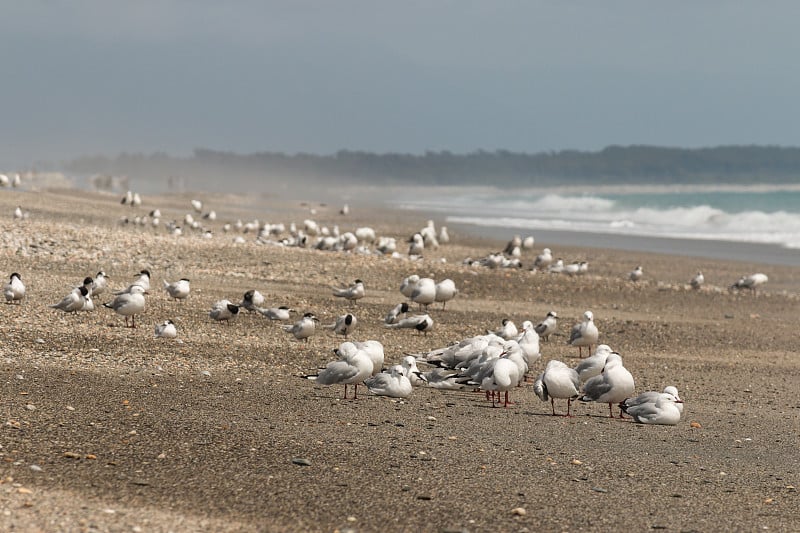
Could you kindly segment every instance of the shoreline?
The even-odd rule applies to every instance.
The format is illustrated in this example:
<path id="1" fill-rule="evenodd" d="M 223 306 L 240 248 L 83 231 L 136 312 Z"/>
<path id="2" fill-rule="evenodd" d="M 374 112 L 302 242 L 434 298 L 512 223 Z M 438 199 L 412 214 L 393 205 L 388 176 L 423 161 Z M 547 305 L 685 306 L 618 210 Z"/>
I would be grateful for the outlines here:
<path id="1" fill-rule="evenodd" d="M 781 266 L 800 267 L 800 250 L 770 244 L 713 240 L 686 239 L 654 236 L 650 237 L 621 235 L 598 232 L 589 233 L 558 230 L 531 230 L 526 233 L 519 229 L 499 226 L 487 226 L 472 224 L 446 222 L 448 226 L 486 238 L 492 239 L 507 240 L 517 233 L 523 236 L 533 235 L 539 248 L 539 243 L 552 247 L 557 246 L 579 247 L 662 254 L 704 259 L 731 261 L 769 266 Z"/>

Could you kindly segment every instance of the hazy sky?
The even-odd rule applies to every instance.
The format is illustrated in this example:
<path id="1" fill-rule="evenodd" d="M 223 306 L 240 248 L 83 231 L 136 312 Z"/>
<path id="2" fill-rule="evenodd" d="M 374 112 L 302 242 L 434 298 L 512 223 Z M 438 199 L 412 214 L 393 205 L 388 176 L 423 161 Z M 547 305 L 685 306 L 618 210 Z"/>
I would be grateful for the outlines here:
<path id="1" fill-rule="evenodd" d="M 4 0 L 0 6 L 1 101 L 0 169 L 22 168 L 38 161 L 59 161 L 80 155 L 162 151 L 183 156 L 200 147 L 245 153 L 263 151 L 331 153 L 341 149 L 422 153 L 426 150 L 448 150 L 459 153 L 480 149 L 534 152 L 565 149 L 598 150 L 610 144 L 645 144 L 692 147 L 726 144 L 771 144 L 800 146 L 800 3 L 793 1 L 686 1 L 682 2 L 506 1 L 363 0 L 273 1 L 160 0 Z"/>

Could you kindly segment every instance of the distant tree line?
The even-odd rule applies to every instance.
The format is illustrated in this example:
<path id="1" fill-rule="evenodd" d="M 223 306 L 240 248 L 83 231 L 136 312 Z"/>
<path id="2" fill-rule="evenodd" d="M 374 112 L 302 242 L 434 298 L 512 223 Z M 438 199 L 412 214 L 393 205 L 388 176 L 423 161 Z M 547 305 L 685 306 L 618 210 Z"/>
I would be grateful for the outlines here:
<path id="1" fill-rule="evenodd" d="M 119 175 L 152 180 L 180 179 L 195 184 L 207 185 L 226 178 L 273 181 L 283 179 L 333 180 L 450 185 L 499 183 L 518 186 L 532 186 L 571 183 L 732 183 L 756 180 L 774 183 L 796 182 L 800 176 L 800 148 L 772 146 L 723 146 L 710 148 L 690 149 L 636 145 L 632 146 L 610 146 L 598 152 L 569 150 L 531 154 L 499 150 L 457 154 L 447 151 L 427 152 L 423 154 L 379 153 L 343 150 L 331 155 L 320 155 L 305 153 L 289 154 L 274 152 L 242 154 L 197 148 L 188 159 L 161 154 L 121 154 L 115 157 L 83 157 L 68 163 L 67 170 L 74 173 Z"/>

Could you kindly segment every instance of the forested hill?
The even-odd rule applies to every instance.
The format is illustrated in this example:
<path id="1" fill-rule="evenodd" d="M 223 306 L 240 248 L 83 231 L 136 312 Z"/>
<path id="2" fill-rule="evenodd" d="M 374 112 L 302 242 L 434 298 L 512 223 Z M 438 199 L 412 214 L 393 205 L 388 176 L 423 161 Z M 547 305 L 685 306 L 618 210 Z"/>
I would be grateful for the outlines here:
<path id="1" fill-rule="evenodd" d="M 466 154 L 455 154 L 447 151 L 412 154 L 341 151 L 331 155 L 297 154 L 262 152 L 247 155 L 203 149 L 196 150 L 192 157 L 181 158 L 160 154 L 123 154 L 114 158 L 88 157 L 77 159 L 68 164 L 67 170 L 74 173 L 120 175 L 155 180 L 174 178 L 196 180 L 200 183 L 221 177 L 259 179 L 343 179 L 376 183 L 411 182 L 446 185 L 502 183 L 519 186 L 528 186 L 573 183 L 705 183 L 724 182 L 729 183 L 758 181 L 774 183 L 800 182 L 800 148 L 769 146 L 726 146 L 697 149 L 670 148 L 649 146 L 611 146 L 598 152 L 587 152 L 570 150 L 532 154 L 503 151 L 478 151 Z"/>

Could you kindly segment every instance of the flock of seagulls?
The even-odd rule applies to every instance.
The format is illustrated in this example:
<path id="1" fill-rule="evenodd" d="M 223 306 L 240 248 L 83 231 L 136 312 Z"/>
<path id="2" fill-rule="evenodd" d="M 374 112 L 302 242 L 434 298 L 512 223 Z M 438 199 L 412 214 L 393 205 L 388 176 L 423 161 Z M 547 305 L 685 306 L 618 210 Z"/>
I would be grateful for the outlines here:
<path id="1" fill-rule="evenodd" d="M 558 314 L 551 310 L 540 322 L 524 321 L 519 329 L 511 319 L 504 319 L 498 328 L 425 353 L 405 354 L 401 363 L 384 368 L 384 346 L 377 340 L 358 342 L 351 340 L 359 322 L 354 312 L 337 315 L 333 323 L 319 326 L 320 319 L 312 312 L 306 312 L 292 324 L 281 324 L 281 330 L 306 344 L 321 328 L 345 338 L 335 352 L 336 358 L 314 374 L 303 376 L 319 385 L 343 385 L 345 400 L 351 385 L 355 399 L 361 383 L 374 395 L 408 399 L 416 386 L 448 390 L 481 390 L 494 405 L 511 406 L 510 393 L 524 386 L 526 378 L 542 355 L 539 343 L 548 341 L 558 330 Z M 635 379 L 624 366 L 621 355 L 599 342 L 600 334 L 590 310 L 572 327 L 566 344 L 578 348 L 579 363 L 575 368 L 553 358 L 533 382 L 533 392 L 543 401 L 550 400 L 552 415 L 556 415 L 555 400 L 567 400 L 566 416 L 572 416 L 572 401 L 606 403 L 612 418 L 614 406 L 640 424 L 678 424 L 684 404 L 673 385 L 661 392 L 649 391 L 635 397 Z M 409 329 L 425 335 L 435 326 L 429 307 L 440 302 L 442 312 L 459 292 L 453 279 L 439 280 L 414 274 L 403 279 L 398 290 L 405 300 L 395 305 L 385 313 L 384 328 Z M 307 219 L 300 230 L 290 225 L 289 236 L 270 241 L 277 245 L 366 253 L 397 254 L 397 242 L 377 236 L 370 227 L 342 233 L 322 227 Z M 227 298 L 214 302 L 208 316 L 214 321 L 232 323 L 244 309 L 274 321 L 289 322 L 295 310 L 287 306 L 265 307 L 266 298 L 256 289 L 246 291 L 238 305 Z M 136 328 L 136 317 L 144 312 L 152 273 L 143 269 L 125 289 L 113 293 L 113 300 L 101 304 L 124 318 L 126 327 Z M 109 291 L 109 277 L 102 271 L 86 279 L 50 308 L 70 313 L 94 310 L 93 299 Z M 522 267 L 522 250 L 533 249 L 534 239 L 515 236 L 502 251 L 476 261 L 468 259 L 463 263 L 491 268 Z M 408 239 L 408 258 L 419 258 L 428 249 L 435 249 L 451 240 L 445 226 L 437 233 L 431 220 L 427 225 Z M 588 273 L 588 261 L 565 264 L 546 247 L 535 259 L 530 270 L 575 276 Z M 332 296 L 354 304 L 367 296 L 364 282 L 358 278 L 348 286 L 331 287 Z M 285 227 L 255 222 L 251 225 L 237 224 L 232 227 L 257 233 L 261 243 L 284 234 Z M 21 304 L 27 293 L 20 274 L 14 271 L 3 291 L 7 303 Z M 189 278 L 163 282 L 163 289 L 170 300 L 185 301 L 192 292 Z M 747 289 L 753 292 L 769 280 L 763 273 L 745 275 L 729 288 L 736 290 Z M 153 338 L 176 339 L 178 329 L 170 318 L 155 325 Z M 140 195 L 128 191 L 121 203 L 135 207 L 141 205 Z M 645 277 L 641 264 L 626 276 L 636 284 Z M 701 271 L 690 282 L 691 288 L 700 289 L 705 281 Z M 203 211 L 202 202 L 193 199 L 191 205 L 195 214 Z M 193 228 L 196 221 L 188 212 L 183 222 Z M 208 210 L 201 219 L 216 220 L 216 213 Z M 156 222 L 162 214 L 155 209 L 148 215 Z M 591 356 L 583 359 L 584 347 Z M 346 205 L 341 214 L 350 213 Z M 174 222 L 172 232 L 180 227 Z"/>

